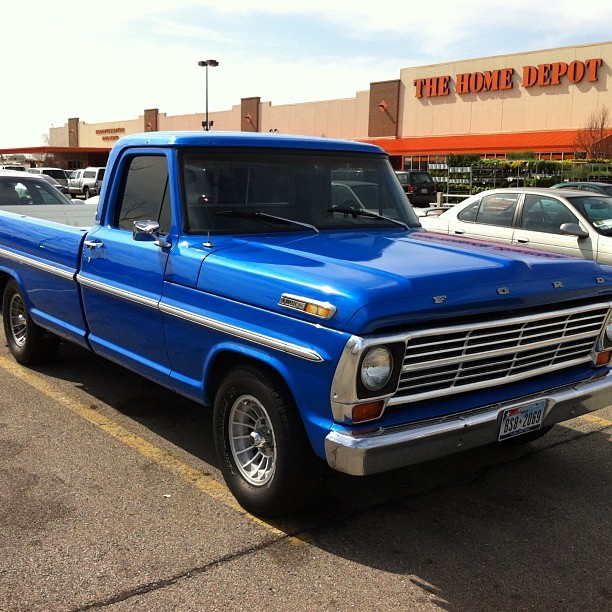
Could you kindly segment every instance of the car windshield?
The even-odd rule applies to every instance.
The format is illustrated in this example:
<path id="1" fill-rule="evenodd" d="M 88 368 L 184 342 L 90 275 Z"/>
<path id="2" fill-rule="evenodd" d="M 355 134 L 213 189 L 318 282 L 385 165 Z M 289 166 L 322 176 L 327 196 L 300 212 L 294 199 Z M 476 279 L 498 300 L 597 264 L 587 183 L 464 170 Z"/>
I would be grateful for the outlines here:
<path id="1" fill-rule="evenodd" d="M 590 223 L 599 233 L 609 236 L 612 235 L 612 197 L 601 195 L 602 196 L 590 195 L 588 196 L 569 196 L 567 198 L 572 204 Z"/>
<path id="2" fill-rule="evenodd" d="M 399 228 L 398 221 L 411 227 L 419 227 L 419 222 L 404 194 L 387 159 L 383 157 L 342 156 L 303 152 L 295 153 L 262 151 L 245 154 L 200 151 L 185 153 L 182 158 L 185 230 L 190 233 L 249 233 L 335 229 L 376 228 Z"/>
<path id="3" fill-rule="evenodd" d="M 42 205 L 71 204 L 73 203 L 55 187 L 43 179 L 28 178 L 0 177 L 0 206 L 25 205 Z"/>
<path id="4" fill-rule="evenodd" d="M 58 169 L 45 169 L 44 171 L 43 169 L 43 174 L 50 176 L 55 179 L 58 180 L 60 179 L 65 180 L 66 178 L 66 174 L 64 170 Z"/>

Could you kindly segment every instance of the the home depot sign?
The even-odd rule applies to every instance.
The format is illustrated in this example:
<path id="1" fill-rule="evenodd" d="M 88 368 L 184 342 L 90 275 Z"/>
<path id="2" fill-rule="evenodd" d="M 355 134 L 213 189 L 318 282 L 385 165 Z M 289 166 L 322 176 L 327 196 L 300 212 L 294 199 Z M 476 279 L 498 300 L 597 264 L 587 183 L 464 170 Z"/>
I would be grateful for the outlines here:
<path id="1" fill-rule="evenodd" d="M 458 94 L 464 94 L 513 89 L 514 84 L 515 68 L 504 68 L 490 71 L 457 74 L 453 83 L 451 76 L 432 77 L 414 80 L 415 94 L 417 98 L 449 95 L 453 91 Z M 535 86 L 540 87 L 560 84 L 564 79 L 574 84 L 580 82 L 585 78 L 590 82 L 598 81 L 598 69 L 602 66 L 603 62 L 601 58 L 583 60 L 577 60 L 570 63 L 558 62 L 523 67 L 521 86 L 527 88 Z"/>

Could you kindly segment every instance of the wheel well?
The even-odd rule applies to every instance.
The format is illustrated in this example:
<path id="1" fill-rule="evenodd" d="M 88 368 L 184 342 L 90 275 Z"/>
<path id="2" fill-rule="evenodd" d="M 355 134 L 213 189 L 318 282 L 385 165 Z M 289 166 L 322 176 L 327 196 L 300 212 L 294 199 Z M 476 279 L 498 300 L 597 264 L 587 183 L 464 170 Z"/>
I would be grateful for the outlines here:
<path id="1" fill-rule="evenodd" d="M 242 366 L 253 365 L 264 371 L 276 379 L 284 385 L 290 396 L 294 397 L 283 378 L 277 370 L 266 363 L 252 357 L 237 353 L 226 351 L 216 355 L 209 368 L 205 387 L 206 391 L 205 404 L 212 405 L 218 390 L 227 372 L 236 367 Z"/>
<path id="2" fill-rule="evenodd" d="M 0 273 L 0 303 L 1 303 L 4 292 L 6 285 L 13 277 L 8 274 L 1 272 Z"/>

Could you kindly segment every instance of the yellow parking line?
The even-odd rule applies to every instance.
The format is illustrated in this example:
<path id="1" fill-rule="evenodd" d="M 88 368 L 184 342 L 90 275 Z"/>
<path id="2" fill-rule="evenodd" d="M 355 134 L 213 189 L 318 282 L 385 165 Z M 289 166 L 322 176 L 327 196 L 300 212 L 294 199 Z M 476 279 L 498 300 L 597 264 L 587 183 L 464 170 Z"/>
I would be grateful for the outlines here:
<path id="1" fill-rule="evenodd" d="M 593 414 L 586 414 L 579 417 L 581 419 L 595 423 L 601 425 L 605 427 L 612 426 L 612 421 L 598 417 Z"/>
<path id="2" fill-rule="evenodd" d="M 5 357 L 0 356 L 0 367 L 73 412 L 109 434 L 121 442 L 198 489 L 203 493 L 245 516 L 254 522 L 275 534 L 281 536 L 287 536 L 285 532 L 247 512 L 239 505 L 226 486 L 186 464 L 171 454 L 129 431 L 114 421 L 97 412 L 95 407 L 85 405 L 71 398 L 37 375 Z M 302 541 L 290 536 L 291 543 L 297 543 Z"/>

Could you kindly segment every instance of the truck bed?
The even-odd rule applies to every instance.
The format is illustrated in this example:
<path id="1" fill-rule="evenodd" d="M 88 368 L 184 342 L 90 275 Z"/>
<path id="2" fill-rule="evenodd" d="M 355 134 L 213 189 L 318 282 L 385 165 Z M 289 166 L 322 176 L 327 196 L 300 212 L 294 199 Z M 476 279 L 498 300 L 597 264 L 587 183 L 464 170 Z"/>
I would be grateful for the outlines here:
<path id="1" fill-rule="evenodd" d="M 85 341 L 86 329 L 79 289 L 76 279 L 86 229 L 52 221 L 0 210 L 0 254 L 11 268 L 12 274 L 16 273 L 32 316 L 35 322 L 61 336 L 83 346 L 87 346 Z M 0 264 L 0 274 L 8 269 Z"/>

